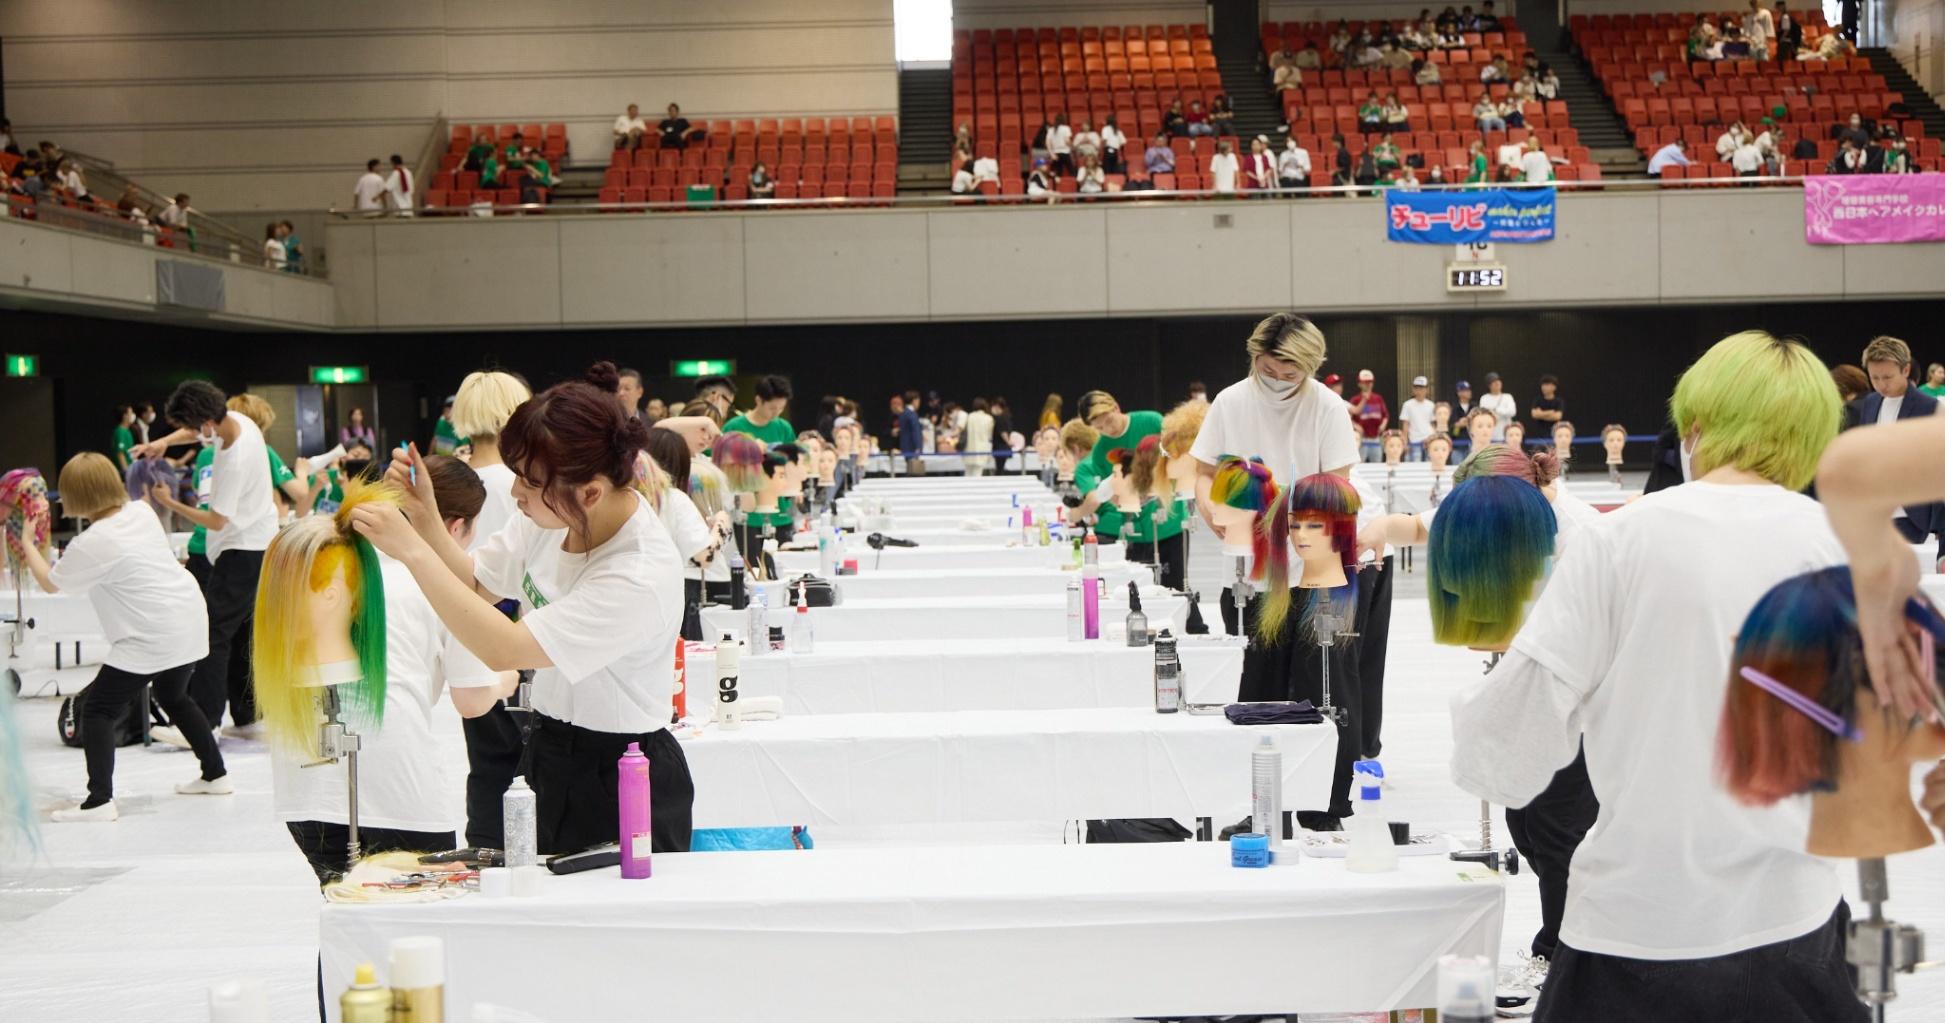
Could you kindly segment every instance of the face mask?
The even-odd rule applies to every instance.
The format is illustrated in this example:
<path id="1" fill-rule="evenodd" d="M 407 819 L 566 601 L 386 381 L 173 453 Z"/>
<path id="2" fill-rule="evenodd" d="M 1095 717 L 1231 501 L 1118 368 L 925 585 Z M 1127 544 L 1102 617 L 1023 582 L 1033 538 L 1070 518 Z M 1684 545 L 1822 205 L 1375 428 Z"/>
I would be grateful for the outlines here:
<path id="1" fill-rule="evenodd" d="M 1693 480 L 1692 465 L 1692 450 L 1690 444 L 1687 440 L 1683 440 L 1678 446 L 1679 463 L 1683 482 Z M 1699 434 L 1696 438 L 1696 443 L 1699 444 Z"/>
<path id="2" fill-rule="evenodd" d="M 1273 396 L 1280 398 L 1287 396 L 1295 391 L 1302 381 L 1281 380 L 1276 378 L 1265 376 L 1258 374 L 1257 379 L 1259 384 Z"/>
<path id="3" fill-rule="evenodd" d="M 150 413 L 140 417 L 142 422 L 145 424 L 152 424 L 156 417 L 154 413 Z"/>
<path id="4" fill-rule="evenodd" d="M 199 433 L 198 440 L 201 446 L 206 448 L 215 446 L 218 442 L 219 438 L 215 433 L 203 434 Z"/>

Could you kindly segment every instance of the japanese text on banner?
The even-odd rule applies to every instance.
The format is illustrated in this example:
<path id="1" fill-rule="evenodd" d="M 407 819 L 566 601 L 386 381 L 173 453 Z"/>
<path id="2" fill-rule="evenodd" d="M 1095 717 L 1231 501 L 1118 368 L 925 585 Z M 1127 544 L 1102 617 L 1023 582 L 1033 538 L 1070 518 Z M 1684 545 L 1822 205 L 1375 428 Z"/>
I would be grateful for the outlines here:
<path id="1" fill-rule="evenodd" d="M 1919 175 L 1851 175 L 1815 176 L 1805 180 L 1804 207 L 1806 241 L 1811 244 L 1870 244 L 1945 241 L 1945 175 L 1927 174 Z"/>
<path id="2" fill-rule="evenodd" d="M 1555 230 L 1556 190 L 1550 187 L 1534 188 L 1407 192 L 1392 189 L 1384 197 L 1389 241 L 1439 245 L 1478 242 L 1530 243 L 1552 240 Z"/>

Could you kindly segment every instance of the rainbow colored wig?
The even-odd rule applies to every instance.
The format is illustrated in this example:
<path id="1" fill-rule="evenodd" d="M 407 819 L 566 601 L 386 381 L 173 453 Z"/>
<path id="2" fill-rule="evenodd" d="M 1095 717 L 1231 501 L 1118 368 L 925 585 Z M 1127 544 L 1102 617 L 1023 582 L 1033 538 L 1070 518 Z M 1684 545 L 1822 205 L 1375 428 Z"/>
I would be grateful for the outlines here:
<path id="1" fill-rule="evenodd" d="M 4 532 L 8 563 L 16 573 L 22 570 L 20 550 L 25 543 L 33 543 L 45 557 L 52 551 L 51 533 L 52 515 L 45 479 L 37 469 L 24 468 L 10 471 L 0 476 L 0 527 Z"/>
<path id="2" fill-rule="evenodd" d="M 1287 545 L 1272 548 L 1262 526 L 1276 504 L 1280 492 L 1269 469 L 1259 457 L 1246 459 L 1225 454 L 1219 461 L 1211 486 L 1211 499 L 1214 503 L 1256 513 L 1258 522 L 1252 533 L 1253 566 L 1251 580 L 1261 581 L 1271 558 L 1287 558 Z"/>
<path id="3" fill-rule="evenodd" d="M 699 459 L 692 462 L 689 486 L 689 491 L 705 520 L 728 510 L 730 490 L 726 476 L 712 461 Z"/>
<path id="4" fill-rule="evenodd" d="M 1545 487 L 1559 477 L 1560 463 L 1550 452 L 1542 451 L 1530 455 L 1512 446 L 1496 444 L 1483 447 L 1466 458 L 1453 471 L 1454 485 L 1475 477 L 1500 476 L 1521 479 L 1537 487 Z"/>
<path id="5" fill-rule="evenodd" d="M 742 433 L 724 433 L 713 442 L 712 460 L 723 473 L 733 493 L 755 493 L 761 489 L 766 476 L 764 465 L 766 451 L 761 441 Z"/>
<path id="6" fill-rule="evenodd" d="M 382 724 L 387 672 L 384 592 L 377 551 L 351 527 L 351 511 L 366 504 L 399 502 L 400 494 L 392 483 L 369 484 L 355 479 L 344 483 L 344 501 L 335 515 L 307 515 L 280 531 L 266 550 L 256 600 L 252 640 L 252 670 L 256 702 L 272 744 L 316 756 L 320 711 L 316 646 L 312 623 L 311 594 L 323 590 L 341 573 L 352 601 L 350 640 L 359 662 L 359 680 L 337 687 L 345 721 L 371 730 Z"/>
<path id="7" fill-rule="evenodd" d="M 1509 642 L 1522 624 L 1526 605 L 1543 575 L 1554 548 L 1557 525 L 1554 511 L 1544 494 L 1524 477 L 1473 474 L 1455 487 L 1440 505 L 1429 532 L 1428 589 L 1435 642 L 1446 645 L 1497 648 Z M 1498 447 L 1524 462 L 1526 456 Z M 1496 450 L 1487 447 L 1474 459 Z"/>
<path id="8" fill-rule="evenodd" d="M 1725 789 L 1741 803 L 1763 807 L 1804 792 L 1833 790 L 1837 781 L 1839 736 L 1778 696 L 1743 678 L 1743 669 L 1753 668 L 1855 727 L 1857 691 L 1869 685 L 1858 628 L 1851 573 L 1845 565 L 1794 576 L 1772 587 L 1748 614 L 1736 639 L 1718 737 L 1717 770 Z M 1906 617 L 1945 641 L 1945 624 L 1921 595 L 1906 603 Z"/>
<path id="9" fill-rule="evenodd" d="M 1257 620 L 1257 635 L 1266 642 L 1275 642 L 1284 625 L 1291 605 L 1289 575 L 1290 530 L 1296 521 L 1322 520 L 1333 549 L 1338 553 L 1345 572 L 1346 586 L 1331 589 L 1328 598 L 1333 616 L 1348 623 L 1356 601 L 1356 560 L 1357 516 L 1361 508 L 1361 499 L 1350 480 L 1330 473 L 1319 473 L 1299 479 L 1284 492 L 1270 515 L 1264 517 L 1258 530 L 1273 553 L 1266 572 L 1267 593 Z M 1319 601 L 1307 601 L 1300 624 L 1308 623 Z"/>

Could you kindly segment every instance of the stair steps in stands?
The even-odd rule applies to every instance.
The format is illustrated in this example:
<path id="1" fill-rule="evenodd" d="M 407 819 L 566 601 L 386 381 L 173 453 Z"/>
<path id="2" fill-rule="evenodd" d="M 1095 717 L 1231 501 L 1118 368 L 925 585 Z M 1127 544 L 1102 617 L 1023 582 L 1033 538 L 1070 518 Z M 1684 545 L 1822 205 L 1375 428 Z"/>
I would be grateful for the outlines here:
<path id="1" fill-rule="evenodd" d="M 1571 125 L 1577 131 L 1581 144 L 1589 148 L 1604 177 L 1638 176 L 1645 173 L 1645 163 L 1633 146 L 1633 138 L 1624 121 L 1593 78 L 1590 70 L 1578 54 L 1560 51 L 1536 50 L 1539 59 L 1554 70 L 1560 80 L 1560 98 L 1567 103 Z M 1514 61 L 1522 55 L 1512 53 Z"/>
<path id="2" fill-rule="evenodd" d="M 1278 149 L 1286 127 L 1283 115 L 1269 89 L 1269 80 L 1265 71 L 1259 67 L 1254 55 L 1245 57 L 1218 57 L 1218 66 L 1224 88 L 1233 108 L 1235 134 L 1244 140 L 1242 151 L 1247 152 L 1247 141 L 1260 134 L 1270 137 L 1273 149 Z"/>
<path id="3" fill-rule="evenodd" d="M 901 165 L 934 165 L 944 168 L 950 159 L 954 127 L 951 122 L 952 104 L 952 82 L 950 70 L 945 68 L 906 68 L 899 71 L 900 108 L 899 129 L 899 156 Z"/>
<path id="4" fill-rule="evenodd" d="M 1934 98 L 1930 96 L 1892 53 L 1882 48 L 1859 49 L 1859 54 L 1868 58 L 1875 73 L 1883 75 L 1890 89 L 1901 94 L 1915 118 L 1924 124 L 1927 138 L 1945 138 L 1945 113 Z"/>

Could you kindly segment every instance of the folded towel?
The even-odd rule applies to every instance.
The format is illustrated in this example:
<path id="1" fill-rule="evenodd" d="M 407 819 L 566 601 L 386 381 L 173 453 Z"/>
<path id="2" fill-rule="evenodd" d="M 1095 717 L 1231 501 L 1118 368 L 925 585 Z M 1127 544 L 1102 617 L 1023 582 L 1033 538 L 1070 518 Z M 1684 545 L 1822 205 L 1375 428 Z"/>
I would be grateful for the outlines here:
<path id="1" fill-rule="evenodd" d="M 1279 724 L 1320 724 L 1326 719 L 1308 700 L 1296 702 L 1235 703 L 1227 706 L 1224 711 L 1225 716 L 1233 723 L 1241 725 Z"/>

